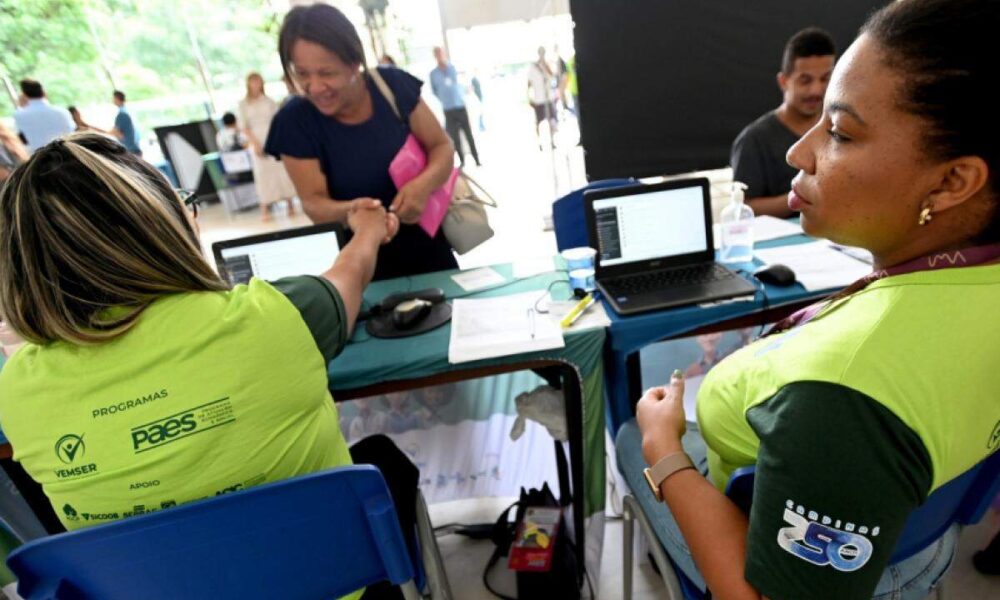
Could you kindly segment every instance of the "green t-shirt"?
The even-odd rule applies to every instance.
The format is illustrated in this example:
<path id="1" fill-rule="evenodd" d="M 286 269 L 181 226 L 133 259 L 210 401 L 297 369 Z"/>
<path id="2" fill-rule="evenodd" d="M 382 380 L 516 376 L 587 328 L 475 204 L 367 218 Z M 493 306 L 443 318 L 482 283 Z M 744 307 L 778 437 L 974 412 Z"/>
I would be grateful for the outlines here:
<path id="1" fill-rule="evenodd" d="M 720 363 L 704 379 L 698 398 L 698 420 L 709 449 L 710 476 L 720 490 L 736 467 L 757 464 L 747 549 L 746 579 L 769 599 L 870 598 L 889 560 L 907 516 L 933 491 L 993 453 L 998 446 L 1000 370 L 995 359 L 1000 353 L 1000 316 L 995 309 L 1000 293 L 1000 265 L 912 273 L 883 279 L 825 310 L 807 324 L 753 343 Z"/>
<path id="2" fill-rule="evenodd" d="M 42 487 L 64 525 L 70 530 L 157 510 L 269 482 L 352 463 L 328 388 L 327 365 L 347 341 L 346 316 L 340 295 L 328 281 L 313 277 L 293 277 L 270 284 L 256 279 L 227 292 L 178 294 L 162 298 L 151 305 L 128 333 L 110 342 L 92 346 L 76 346 L 60 342 L 42 346 L 27 344 L 11 357 L 0 374 L 0 423 L 14 448 L 14 457 Z"/>

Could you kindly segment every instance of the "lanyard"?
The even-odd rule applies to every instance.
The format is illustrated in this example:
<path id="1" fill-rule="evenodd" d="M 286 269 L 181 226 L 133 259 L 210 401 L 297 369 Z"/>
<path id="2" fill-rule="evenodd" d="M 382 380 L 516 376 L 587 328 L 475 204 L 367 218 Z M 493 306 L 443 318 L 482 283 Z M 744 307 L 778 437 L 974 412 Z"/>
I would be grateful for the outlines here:
<path id="1" fill-rule="evenodd" d="M 939 270 L 980 265 L 1000 259 L 1000 243 L 997 243 L 930 255 L 925 256 L 891 267 L 874 271 L 856 281 L 839 292 L 798 311 L 776 323 L 763 337 L 782 332 L 803 325 L 813 319 L 824 309 L 836 301 L 862 290 L 875 281 L 892 276 L 923 271 Z"/>

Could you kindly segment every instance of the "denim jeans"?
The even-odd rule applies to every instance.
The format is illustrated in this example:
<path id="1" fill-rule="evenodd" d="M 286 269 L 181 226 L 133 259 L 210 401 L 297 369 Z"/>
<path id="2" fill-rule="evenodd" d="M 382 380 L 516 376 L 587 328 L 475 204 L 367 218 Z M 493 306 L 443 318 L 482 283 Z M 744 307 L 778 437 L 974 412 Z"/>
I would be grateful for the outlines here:
<path id="1" fill-rule="evenodd" d="M 641 448 L 641 437 L 636 422 L 632 420 L 622 426 L 617 437 L 616 445 L 618 462 L 633 492 L 651 523 L 660 543 L 678 570 L 704 592 L 706 586 L 678 526 L 666 504 L 656 502 L 642 473 L 646 465 Z M 872 600 L 922 600 L 937 584 L 950 566 L 955 555 L 960 527 L 955 524 L 939 539 L 917 554 L 886 569 L 876 587 Z M 688 430 L 682 439 L 683 447 L 701 473 L 707 476 L 707 447 L 695 424 L 687 423 Z"/>

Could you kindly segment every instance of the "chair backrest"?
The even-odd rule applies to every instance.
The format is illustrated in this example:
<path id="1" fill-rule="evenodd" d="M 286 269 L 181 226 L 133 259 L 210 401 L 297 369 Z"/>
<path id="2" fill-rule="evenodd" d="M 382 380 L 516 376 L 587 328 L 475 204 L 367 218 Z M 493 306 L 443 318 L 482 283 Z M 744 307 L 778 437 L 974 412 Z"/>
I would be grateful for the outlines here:
<path id="1" fill-rule="evenodd" d="M 314 600 L 336 598 L 383 579 L 399 586 L 413 579 L 413 570 L 391 497 L 379 470 L 369 465 L 357 465 L 315 473 L 148 514 L 30 542 L 12 553 L 7 563 L 19 579 L 18 593 L 26 599 L 164 599 L 273 598 Z"/>
<path id="2" fill-rule="evenodd" d="M 994 452 L 991 456 L 936 490 L 908 518 L 890 561 L 893 564 L 912 556 L 940 537 L 954 523 L 965 525 L 977 523 L 982 517 L 1000 488 L 1000 452 Z"/>
<path id="3" fill-rule="evenodd" d="M 588 190 L 620 187 L 636 183 L 635 179 L 611 179 L 592 182 L 582 188 L 573 191 L 555 201 L 553 205 L 553 226 L 555 231 L 558 251 L 589 245 L 583 198 L 584 192 Z"/>
<path id="4" fill-rule="evenodd" d="M 1000 490 L 1000 450 L 957 477 L 933 492 L 926 501 L 910 514 L 890 559 L 890 564 L 895 564 L 918 553 L 940 537 L 954 523 L 965 525 L 977 523 L 983 516 L 992 501 Z M 726 494 L 745 512 L 749 513 L 755 470 L 754 465 L 735 470 L 727 483 Z"/>

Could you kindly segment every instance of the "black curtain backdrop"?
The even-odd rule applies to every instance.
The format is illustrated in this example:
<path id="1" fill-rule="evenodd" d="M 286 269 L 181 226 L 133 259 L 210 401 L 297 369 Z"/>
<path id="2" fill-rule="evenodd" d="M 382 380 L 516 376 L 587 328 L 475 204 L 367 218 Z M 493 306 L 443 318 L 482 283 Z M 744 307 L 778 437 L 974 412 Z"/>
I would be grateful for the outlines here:
<path id="1" fill-rule="evenodd" d="M 728 166 L 730 145 L 742 128 L 782 102 L 775 75 L 779 72 L 784 43 L 798 30 L 815 24 L 831 33 L 841 55 L 869 14 L 887 2 L 871 0 L 571 0 L 581 112 L 581 132 L 589 181 L 617 177 L 644 177 Z"/>

